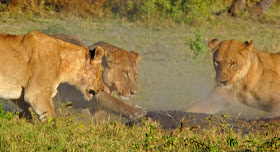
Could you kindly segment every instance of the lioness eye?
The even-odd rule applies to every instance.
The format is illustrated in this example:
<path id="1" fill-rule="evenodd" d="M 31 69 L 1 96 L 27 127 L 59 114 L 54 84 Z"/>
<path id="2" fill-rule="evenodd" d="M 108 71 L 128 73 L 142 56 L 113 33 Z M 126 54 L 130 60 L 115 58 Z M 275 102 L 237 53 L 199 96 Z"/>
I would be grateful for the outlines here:
<path id="1" fill-rule="evenodd" d="M 128 72 L 124 72 L 125 76 L 128 77 L 129 77 L 129 76 Z"/>
<path id="2" fill-rule="evenodd" d="M 230 67 L 234 67 L 236 64 L 237 63 L 234 62 L 230 63 Z"/>

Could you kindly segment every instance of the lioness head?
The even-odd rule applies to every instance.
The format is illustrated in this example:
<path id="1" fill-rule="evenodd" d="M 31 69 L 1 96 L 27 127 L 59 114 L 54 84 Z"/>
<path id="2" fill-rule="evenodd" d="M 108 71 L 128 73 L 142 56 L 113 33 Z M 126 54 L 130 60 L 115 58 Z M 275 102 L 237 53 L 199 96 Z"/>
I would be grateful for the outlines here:
<path id="1" fill-rule="evenodd" d="M 133 51 L 129 52 L 122 49 L 116 49 L 118 50 L 110 51 L 105 51 L 105 54 L 107 66 L 104 67 L 103 79 L 105 84 L 109 87 L 112 92 L 113 90 L 117 91 L 119 96 L 124 100 L 128 100 L 130 96 L 131 96 L 138 92 L 138 89 L 136 83 L 136 79 L 138 75 L 138 62 L 140 58 L 140 53 L 137 51 Z"/>
<path id="2" fill-rule="evenodd" d="M 101 41 L 98 42 L 88 47 L 91 51 L 92 50 L 98 47 L 96 46 L 101 46 L 105 51 L 106 52 L 104 57 L 103 58 L 103 65 L 104 69 L 103 76 L 104 87 L 105 85 L 104 91 L 110 93 L 113 91 L 117 91 L 119 96 L 123 99 L 125 100 L 129 99 L 130 96 L 138 92 L 138 90 L 136 84 L 136 78 L 138 74 L 138 62 L 140 58 L 140 52 L 136 51 L 129 52 L 120 48 L 111 45 L 105 42 Z M 67 35 L 61 34 L 59 34 L 54 36 L 65 41 L 73 43 L 80 46 L 85 46 L 85 44 L 79 40 L 74 37 Z"/>
<path id="3" fill-rule="evenodd" d="M 212 49 L 213 57 L 213 61 L 214 67 L 216 71 L 216 80 L 217 84 L 221 85 L 226 88 L 230 88 L 237 80 L 245 76 L 247 73 L 250 67 L 250 58 L 249 60 L 251 49 L 252 51 L 252 42 L 241 42 L 234 40 L 227 40 L 220 42 L 215 38 L 211 38 L 208 42 L 209 47 Z"/>
<path id="4" fill-rule="evenodd" d="M 79 84 L 79 88 L 84 95 L 85 99 L 90 100 L 93 96 L 94 95 L 100 92 L 103 88 L 102 77 L 103 69 L 102 62 L 102 58 L 104 55 L 104 49 L 101 47 L 97 47 L 96 49 L 92 50 L 90 50 L 90 57 L 87 57 L 86 62 L 79 71 L 79 72 L 78 76 L 80 81 Z"/>

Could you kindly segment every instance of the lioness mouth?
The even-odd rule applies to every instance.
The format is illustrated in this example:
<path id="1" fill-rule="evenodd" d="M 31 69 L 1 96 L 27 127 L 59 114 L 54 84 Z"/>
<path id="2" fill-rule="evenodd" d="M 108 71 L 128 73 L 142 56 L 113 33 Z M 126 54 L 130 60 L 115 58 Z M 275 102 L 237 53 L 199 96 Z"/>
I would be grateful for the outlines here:
<path id="1" fill-rule="evenodd" d="M 222 88 L 227 89 L 229 89 L 234 85 L 230 84 L 225 84 L 227 85 L 222 84 L 222 86 L 221 84 Z"/>
<path id="2" fill-rule="evenodd" d="M 120 95 L 119 96 L 122 100 L 127 101 L 129 100 L 129 97 Z"/>

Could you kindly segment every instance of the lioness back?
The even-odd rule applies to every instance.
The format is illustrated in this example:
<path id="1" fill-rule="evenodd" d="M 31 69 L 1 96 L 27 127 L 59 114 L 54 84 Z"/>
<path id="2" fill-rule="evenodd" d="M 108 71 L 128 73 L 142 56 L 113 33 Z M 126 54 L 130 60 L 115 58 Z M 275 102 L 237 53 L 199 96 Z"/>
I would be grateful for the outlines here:
<path id="1" fill-rule="evenodd" d="M 54 35 L 55 37 L 65 41 L 68 42 L 81 46 L 86 47 L 86 46 L 83 42 L 76 38 L 72 36 L 63 34 L 58 34 Z"/>

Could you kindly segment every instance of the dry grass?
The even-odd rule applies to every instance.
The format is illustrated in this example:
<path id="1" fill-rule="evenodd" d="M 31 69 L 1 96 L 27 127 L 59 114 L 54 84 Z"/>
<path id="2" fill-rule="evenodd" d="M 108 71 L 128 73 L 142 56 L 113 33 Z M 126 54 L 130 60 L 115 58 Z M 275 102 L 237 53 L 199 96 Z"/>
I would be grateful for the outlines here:
<path id="1" fill-rule="evenodd" d="M 2 4 L 0 8 L 1 8 L 2 13 L 6 15 L 10 15 L 15 16 L 13 15 L 24 17 L 22 16 L 29 15 L 29 17 L 31 17 L 35 15 L 36 16 L 45 16 L 43 17 L 51 16 L 53 17 L 58 15 L 58 14 L 66 16 L 74 16 L 72 15 L 83 17 L 94 17 L 105 16 L 104 14 L 110 15 L 109 14 L 109 13 L 106 9 L 106 0 L 43 0 L 45 1 L 39 0 L 12 0 L 10 3 L 6 4 Z"/>
<path id="2" fill-rule="evenodd" d="M 14 116 L 10 121 L 4 118 L 0 118 L 0 151 L 278 151 L 280 147 L 280 141 L 279 137 L 280 133 L 278 124 L 267 126 L 271 129 L 265 132 L 258 132 L 244 135 L 232 132 L 231 128 L 227 127 L 227 121 L 217 126 L 213 126 L 207 129 L 197 131 L 196 129 L 186 128 L 181 128 L 175 129 L 171 132 L 160 129 L 159 124 L 148 120 L 144 120 L 140 123 L 131 127 L 123 125 L 118 121 L 97 123 L 89 121 L 80 121 L 75 117 L 69 114 L 64 117 L 57 118 L 55 123 L 41 123 L 37 118 L 31 122 L 33 123 L 27 122 L 23 119 L 19 119 Z"/>

